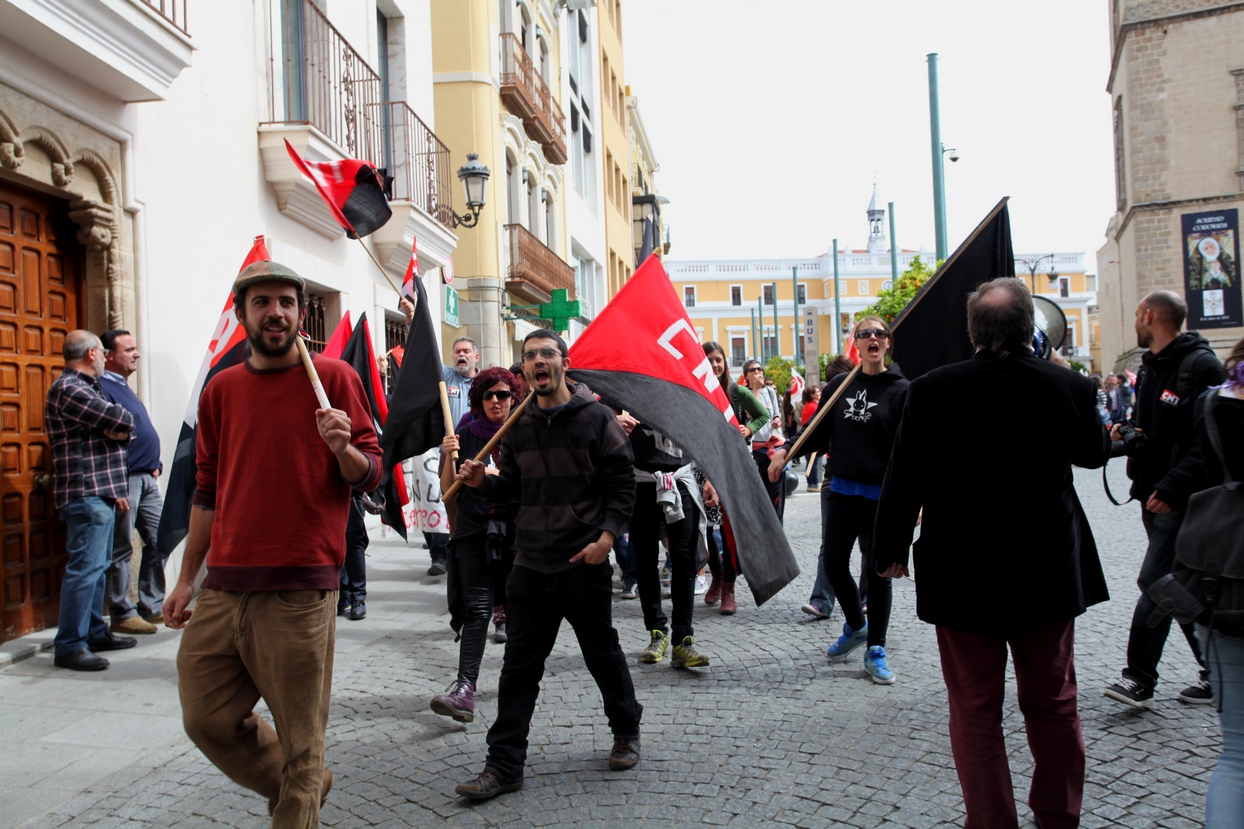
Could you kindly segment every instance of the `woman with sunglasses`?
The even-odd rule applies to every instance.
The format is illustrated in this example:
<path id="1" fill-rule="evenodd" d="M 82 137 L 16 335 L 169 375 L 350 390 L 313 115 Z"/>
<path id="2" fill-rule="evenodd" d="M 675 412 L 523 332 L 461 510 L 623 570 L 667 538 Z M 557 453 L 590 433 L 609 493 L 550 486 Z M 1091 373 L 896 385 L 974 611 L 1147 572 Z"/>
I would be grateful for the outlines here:
<path id="1" fill-rule="evenodd" d="M 750 438 L 753 455 L 770 500 L 774 507 L 780 520 L 784 517 L 785 483 L 781 477 L 772 482 L 767 474 L 773 447 L 781 442 L 781 405 L 775 389 L 766 383 L 764 366 L 755 359 L 746 361 L 742 369 L 744 379 L 753 395 L 765 406 L 769 414 L 769 421 L 760 429 L 755 431 Z"/>
<path id="2" fill-rule="evenodd" d="M 474 693 L 486 644 L 488 627 L 497 605 L 504 614 L 504 583 L 514 559 L 516 506 L 495 507 L 483 497 L 481 490 L 463 486 L 455 496 L 456 510 L 448 563 L 451 624 L 461 635 L 458 676 L 448 692 L 433 697 L 430 710 L 460 722 L 474 721 Z M 441 443 L 444 458 L 457 450 L 460 459 L 474 459 L 505 422 L 519 399 L 519 382 L 510 371 L 496 366 L 478 373 L 470 386 L 468 399 L 472 418 Z M 444 462 L 441 469 L 442 492 L 455 481 L 455 464 Z M 497 449 L 484 460 L 487 473 L 496 474 Z M 498 626 L 498 633 L 504 630 L 502 621 Z"/>
<path id="3" fill-rule="evenodd" d="M 896 681 L 884 649 L 892 599 L 891 581 L 873 572 L 871 547 L 877 504 L 910 383 L 900 375 L 897 366 L 887 366 L 885 360 L 893 345 L 886 322 L 871 315 L 858 321 L 854 334 L 861 357 L 859 372 L 833 378 L 822 391 L 821 408 L 850 377 L 850 382 L 800 449 L 800 455 L 832 449 L 828 456 L 829 485 L 822 488 L 823 554 L 826 575 L 846 618 L 842 636 L 825 651 L 830 661 L 842 659 L 866 643 L 864 667 L 875 683 L 887 685 Z M 867 617 L 862 607 L 858 588 L 849 571 L 851 552 L 858 538 L 869 579 Z M 779 478 L 787 460 L 786 452 L 779 447 L 769 468 L 769 478 Z"/>

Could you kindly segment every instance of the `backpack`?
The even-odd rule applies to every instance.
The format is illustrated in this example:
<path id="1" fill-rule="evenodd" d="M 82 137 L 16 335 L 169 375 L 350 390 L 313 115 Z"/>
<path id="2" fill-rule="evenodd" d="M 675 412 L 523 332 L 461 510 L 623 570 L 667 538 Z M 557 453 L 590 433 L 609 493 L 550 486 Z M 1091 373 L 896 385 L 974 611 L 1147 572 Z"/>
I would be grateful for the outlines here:
<path id="1" fill-rule="evenodd" d="M 1206 398 L 1205 422 L 1211 444 L 1222 465 L 1224 479 L 1220 485 L 1198 492 L 1190 497 L 1176 543 L 1176 561 L 1173 576 L 1204 608 L 1195 618 L 1197 622 L 1227 636 L 1244 637 L 1244 488 L 1231 477 L 1213 413 L 1217 392 Z"/>

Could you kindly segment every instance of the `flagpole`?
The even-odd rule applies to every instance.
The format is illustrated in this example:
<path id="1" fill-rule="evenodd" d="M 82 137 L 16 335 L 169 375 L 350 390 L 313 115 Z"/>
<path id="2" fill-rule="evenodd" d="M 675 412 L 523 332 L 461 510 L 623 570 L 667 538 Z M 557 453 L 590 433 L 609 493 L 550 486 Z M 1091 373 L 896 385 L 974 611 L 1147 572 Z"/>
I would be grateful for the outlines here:
<path id="1" fill-rule="evenodd" d="M 943 264 L 934 275 L 899 313 L 890 325 L 891 334 L 895 332 L 902 321 L 930 290 L 940 277 L 958 258 L 963 250 L 969 246 L 1007 203 L 1010 197 L 1004 197 L 970 235 Z M 862 361 L 855 366 L 847 377 L 838 387 L 830 399 L 820 406 L 818 412 L 788 451 L 787 458 L 795 456 L 804 443 L 807 437 L 821 421 L 843 393 L 863 365 Z"/>
<path id="2" fill-rule="evenodd" d="M 366 244 L 361 237 L 355 237 L 367 254 L 396 293 L 402 298 L 401 291 L 393 282 L 384 268 L 374 254 Z"/>
<path id="3" fill-rule="evenodd" d="M 532 403 L 530 398 L 515 409 L 507 420 L 481 450 L 473 460 L 481 463 L 492 451 L 501 439 L 516 422 L 521 415 Z M 454 496 L 464 483 L 460 480 L 455 480 L 450 487 L 442 492 L 442 498 L 443 502 Z"/>
<path id="4" fill-rule="evenodd" d="M 317 372 L 313 364 L 311 356 L 300 332 L 295 338 L 298 351 L 315 393 L 321 409 L 328 409 L 332 408 L 324 390 Z"/>
<path id="5" fill-rule="evenodd" d="M 448 396 L 446 382 L 443 380 L 439 382 L 439 394 L 444 418 L 447 437 L 456 434 L 455 425 L 452 420 L 452 413 Z M 457 461 L 459 455 L 457 449 L 451 453 L 451 460 Z"/>

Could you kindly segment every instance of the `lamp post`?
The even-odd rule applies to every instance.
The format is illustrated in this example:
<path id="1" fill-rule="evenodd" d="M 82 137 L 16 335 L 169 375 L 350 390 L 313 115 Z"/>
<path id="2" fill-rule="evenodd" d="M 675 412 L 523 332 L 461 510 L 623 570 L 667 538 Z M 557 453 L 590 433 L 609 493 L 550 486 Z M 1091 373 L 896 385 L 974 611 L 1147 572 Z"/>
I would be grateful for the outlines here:
<path id="1" fill-rule="evenodd" d="M 843 343 L 843 333 L 841 329 L 841 312 L 839 282 L 839 260 L 838 251 L 839 241 L 836 237 L 833 241 L 833 264 L 834 286 L 834 305 L 835 313 L 834 326 L 836 346 L 835 351 L 835 357 L 842 353 Z"/>
<path id="2" fill-rule="evenodd" d="M 938 83 L 937 53 L 928 53 L 928 76 L 934 200 L 936 255 L 938 261 L 945 260 L 949 254 L 946 221 L 943 148 L 940 132 L 940 109 Z"/>
<path id="3" fill-rule="evenodd" d="M 454 228 L 460 226 L 471 228 L 477 225 L 480 211 L 485 205 L 486 184 L 490 176 L 490 169 L 478 162 L 478 154 L 468 152 L 467 163 L 458 169 L 457 176 L 463 185 L 466 198 L 466 203 L 469 213 L 460 217 L 450 206 Z"/>
<path id="4" fill-rule="evenodd" d="M 1031 260 L 1025 259 L 1016 260 L 1029 270 L 1031 282 L 1030 287 L 1030 293 L 1035 296 L 1035 276 L 1041 263 L 1047 259 L 1053 261 L 1055 254 L 1049 254 Z M 1057 281 L 1059 275 L 1055 267 L 1051 266 L 1047 275 L 1050 283 Z"/>

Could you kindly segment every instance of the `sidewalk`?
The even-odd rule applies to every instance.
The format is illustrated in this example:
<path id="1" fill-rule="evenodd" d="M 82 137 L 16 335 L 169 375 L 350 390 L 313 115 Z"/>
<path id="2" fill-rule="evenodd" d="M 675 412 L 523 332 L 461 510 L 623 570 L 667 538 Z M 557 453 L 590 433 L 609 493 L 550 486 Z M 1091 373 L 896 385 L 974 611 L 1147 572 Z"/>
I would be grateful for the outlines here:
<path id="1" fill-rule="evenodd" d="M 156 634 L 139 636 L 136 648 L 106 654 L 112 665 L 101 673 L 80 673 L 53 667 L 51 646 L 56 629 L 42 631 L 0 645 L 0 781 L 0 829 L 7 829 L 54 810 L 72 813 L 88 808 L 103 792 L 119 789 L 192 748 L 182 729 L 175 661 L 181 633 L 161 626 Z M 374 529 L 368 551 L 368 617 L 358 622 L 338 618 L 335 663 L 338 671 L 363 649 L 418 622 L 433 626 L 445 625 L 444 577 L 425 577 L 430 560 L 419 533 L 413 533 L 410 547 L 399 537 L 380 539 L 380 529 Z"/>

